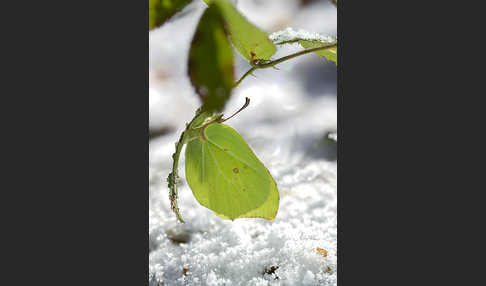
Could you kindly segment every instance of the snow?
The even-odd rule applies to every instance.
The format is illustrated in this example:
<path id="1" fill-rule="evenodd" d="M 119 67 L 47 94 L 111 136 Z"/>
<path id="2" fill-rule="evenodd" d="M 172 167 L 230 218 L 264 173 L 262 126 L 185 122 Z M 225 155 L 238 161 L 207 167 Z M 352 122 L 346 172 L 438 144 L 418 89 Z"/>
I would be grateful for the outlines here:
<path id="1" fill-rule="evenodd" d="M 210 211 L 197 203 L 185 180 L 184 152 L 180 161 L 179 207 L 186 224 L 179 224 L 170 208 L 166 178 L 171 170 L 171 156 L 174 151 L 174 144 L 199 105 L 199 101 L 187 77 L 187 53 L 196 24 L 206 5 L 201 1 L 195 1 L 184 10 L 186 16 L 176 17 L 160 28 L 150 32 L 150 127 L 168 126 L 171 132 L 150 141 L 149 154 L 149 285 L 337 285 L 336 262 L 337 241 L 336 200 L 337 185 L 335 153 L 336 143 L 325 140 L 330 132 L 336 132 L 337 111 L 336 106 L 336 67 L 314 55 L 306 55 L 278 65 L 279 70 L 267 69 L 255 71 L 255 77 L 247 77 L 235 90 L 223 113 L 230 115 L 242 106 L 247 96 L 251 99 L 250 106 L 226 123 L 238 131 L 269 170 L 277 183 L 280 195 L 280 206 L 276 219 L 272 222 L 261 219 L 238 219 L 233 222 L 219 218 Z M 292 11 L 285 5 L 275 5 L 282 0 L 254 1 L 238 1 L 238 8 L 251 20 L 261 18 L 262 6 L 270 5 L 274 10 L 270 19 L 264 19 L 266 32 L 270 32 L 281 23 L 326 34 L 335 27 L 331 17 L 322 20 L 322 15 L 335 13 L 335 8 L 322 1 L 300 10 L 290 4 Z M 236 77 L 242 74 L 250 67 L 240 56 L 236 56 Z M 294 52 L 299 48 L 291 45 L 279 48 L 275 58 Z M 318 246 L 329 253 L 324 257 L 317 251 Z"/>
<path id="2" fill-rule="evenodd" d="M 282 0 L 243 0 L 238 2 L 237 8 L 247 17 L 247 19 L 259 27 L 265 30 L 270 31 L 282 29 L 288 25 L 295 17 L 299 10 L 300 0 L 286 0 L 283 6 L 282 4 Z"/>
<path id="3" fill-rule="evenodd" d="M 328 139 L 329 138 L 333 140 L 335 141 L 339 140 L 337 138 L 337 133 L 331 132 L 333 133 L 329 133 L 328 135 Z"/>
<path id="4" fill-rule="evenodd" d="M 287 42 L 302 40 L 311 41 L 318 41 L 324 43 L 332 43 L 336 41 L 336 38 L 331 36 L 325 36 L 318 33 L 305 31 L 306 30 L 301 29 L 297 31 L 289 27 L 284 30 L 272 33 L 269 37 L 275 44 L 281 44 Z"/>

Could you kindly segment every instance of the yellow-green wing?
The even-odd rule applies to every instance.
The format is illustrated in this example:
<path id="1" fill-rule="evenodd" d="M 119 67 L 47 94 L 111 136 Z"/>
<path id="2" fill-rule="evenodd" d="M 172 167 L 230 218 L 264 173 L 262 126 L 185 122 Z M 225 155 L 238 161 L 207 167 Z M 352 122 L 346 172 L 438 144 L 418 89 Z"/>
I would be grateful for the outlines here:
<path id="1" fill-rule="evenodd" d="M 195 139 L 186 144 L 185 159 L 185 165 L 186 179 L 195 197 L 200 204 L 206 207 L 210 208 L 209 201 L 209 195 L 210 191 L 208 186 L 209 182 L 204 178 L 207 176 L 208 164 L 212 163 L 209 162 L 207 156 L 205 159 L 203 152 L 203 141 L 200 139 Z"/>
<path id="2" fill-rule="evenodd" d="M 278 191 L 275 183 L 269 172 L 256 156 L 240 135 L 233 129 L 226 125 L 215 123 L 206 127 L 204 131 L 204 137 L 189 142 L 186 148 L 186 178 L 197 200 L 203 205 L 214 211 L 219 216 L 233 220 L 242 217 L 260 217 L 270 219 L 274 218 L 278 209 Z"/>
<path id="3" fill-rule="evenodd" d="M 239 218 L 262 218 L 270 220 L 274 220 L 278 210 L 279 206 L 279 194 L 275 184 L 275 188 L 271 190 L 269 196 L 263 205 L 258 208 L 238 217 Z M 221 214 L 216 213 L 216 215 L 226 219 L 230 219 L 229 218 Z"/>

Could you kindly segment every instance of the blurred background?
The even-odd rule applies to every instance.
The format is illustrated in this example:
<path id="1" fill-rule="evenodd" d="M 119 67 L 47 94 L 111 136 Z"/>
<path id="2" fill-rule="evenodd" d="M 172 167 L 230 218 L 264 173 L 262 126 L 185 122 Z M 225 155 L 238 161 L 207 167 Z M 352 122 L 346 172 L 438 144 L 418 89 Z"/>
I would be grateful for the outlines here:
<path id="1" fill-rule="evenodd" d="M 210 280 L 206 273 L 213 271 L 215 279 L 241 285 L 262 285 L 273 279 L 257 274 L 271 264 L 280 265 L 275 274 L 292 285 L 301 285 L 304 280 L 313 285 L 336 285 L 336 143 L 326 138 L 328 133 L 337 130 L 336 65 L 311 53 L 277 65 L 279 71 L 271 68 L 254 71 L 255 77 L 249 76 L 234 90 L 231 98 L 226 105 L 224 113 L 230 115 L 244 104 L 246 96 L 251 99 L 250 106 L 226 123 L 238 131 L 273 175 L 280 192 L 280 208 L 276 220 L 271 223 L 257 219 L 239 219 L 234 222 L 219 219 L 211 212 L 197 203 L 185 182 L 184 152 L 179 163 L 180 187 L 179 207 L 186 223 L 183 227 L 178 225 L 170 209 L 166 179 L 171 169 L 171 156 L 174 151 L 174 144 L 200 104 L 199 99 L 190 83 L 187 73 L 188 54 L 192 37 L 200 17 L 207 6 L 201 1 L 195 1 L 160 27 L 149 32 L 149 180 L 150 184 L 149 201 L 150 272 L 154 281 L 173 281 L 169 285 L 187 285 L 187 279 Z M 269 34 L 290 27 L 333 36 L 337 34 L 337 8 L 328 0 L 233 0 L 238 10 L 252 22 Z M 235 79 L 239 79 L 251 66 L 235 51 Z M 279 47 L 274 59 L 302 50 L 298 43 Z M 316 246 L 328 250 L 328 257 L 324 260 L 315 252 Z M 267 257 L 254 257 L 249 254 L 268 249 Z M 208 259 L 208 251 L 218 252 L 218 258 Z M 258 266 L 255 271 L 232 273 L 236 269 L 251 269 Z M 183 268 L 192 269 L 192 276 L 185 276 Z M 207 282 L 200 285 L 220 285 Z"/>
<path id="2" fill-rule="evenodd" d="M 150 99 L 149 122 L 151 138 L 184 128 L 184 124 L 192 118 L 195 109 L 199 107 L 200 102 L 189 81 L 187 74 L 187 57 L 191 40 L 200 16 L 206 6 L 202 1 L 194 1 L 181 13 L 175 16 L 163 26 L 150 32 L 149 39 Z M 289 118 L 303 110 L 306 102 L 313 101 L 317 97 L 329 97 L 323 103 L 335 102 L 336 90 L 336 65 L 321 59 L 313 54 L 309 54 L 278 65 L 279 71 L 271 69 L 258 70 L 254 73 L 257 78 L 247 77 L 238 88 L 234 90 L 231 102 L 227 106 L 227 112 L 231 113 L 243 103 L 245 95 L 250 97 L 253 110 L 242 113 L 237 117 L 244 117 L 245 113 L 256 121 L 273 120 L 280 121 L 280 117 Z M 336 35 L 336 8 L 327 0 L 238 0 L 236 6 L 250 21 L 270 34 L 288 27 L 316 32 L 326 35 Z M 235 78 L 239 78 L 251 66 L 235 51 Z M 273 58 L 277 58 L 301 50 L 297 44 L 281 46 Z"/>

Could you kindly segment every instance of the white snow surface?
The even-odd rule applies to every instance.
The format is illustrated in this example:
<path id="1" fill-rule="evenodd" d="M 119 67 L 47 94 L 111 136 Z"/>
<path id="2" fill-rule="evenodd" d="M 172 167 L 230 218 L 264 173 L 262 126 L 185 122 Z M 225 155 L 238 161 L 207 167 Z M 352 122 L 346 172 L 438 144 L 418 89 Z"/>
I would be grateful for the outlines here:
<path id="1" fill-rule="evenodd" d="M 332 140 L 336 141 L 338 140 L 337 133 L 333 132 L 334 133 L 330 133 L 328 136 L 328 138 L 332 139 Z"/>
<path id="2" fill-rule="evenodd" d="M 179 207 L 186 224 L 179 224 L 170 208 L 166 179 L 171 169 L 171 156 L 174 151 L 174 144 L 199 105 L 199 101 L 187 77 L 187 54 L 195 26 L 206 5 L 197 1 L 184 9 L 185 16 L 172 19 L 162 27 L 150 32 L 150 127 L 169 126 L 172 131 L 149 142 L 149 285 L 337 285 L 336 262 L 337 241 L 336 174 L 337 168 L 335 160 L 322 155 L 319 151 L 328 140 L 324 140 L 327 133 L 335 131 L 337 118 L 335 78 L 308 79 L 316 74 L 332 75 L 336 65 L 324 61 L 315 55 L 308 55 L 280 64 L 279 70 L 267 69 L 255 71 L 255 77 L 247 77 L 235 90 L 223 113 L 229 115 L 243 105 L 246 96 L 252 100 L 247 108 L 226 123 L 237 130 L 272 174 L 279 188 L 280 202 L 278 214 L 273 222 L 262 219 L 237 219 L 233 221 L 223 220 L 197 202 L 185 180 L 184 151 L 179 164 Z M 264 5 L 272 5 L 275 22 L 268 20 L 264 29 L 269 32 L 286 18 L 287 25 L 326 33 L 335 26 L 332 16 L 322 20 L 322 15 L 335 14 L 335 7 L 322 1 L 300 10 L 294 9 L 291 13 L 286 5 L 274 5 L 279 0 L 259 1 Z M 258 18 L 262 9 L 252 8 L 258 1 L 238 1 L 238 7 L 250 20 Z M 250 67 L 240 56 L 236 56 L 236 78 Z M 279 48 L 275 58 L 300 50 L 294 45 Z M 327 250 L 327 258 L 318 253 L 317 247 Z M 272 274 L 265 274 L 272 266 L 277 267 Z"/>
<path id="3" fill-rule="evenodd" d="M 322 43 L 333 43 L 336 41 L 336 37 L 322 35 L 315 32 L 311 32 L 301 29 L 297 31 L 291 28 L 292 27 L 288 27 L 284 30 L 272 33 L 269 37 L 271 41 L 275 44 L 279 44 L 291 41 L 305 40 L 308 41 L 318 41 Z"/>

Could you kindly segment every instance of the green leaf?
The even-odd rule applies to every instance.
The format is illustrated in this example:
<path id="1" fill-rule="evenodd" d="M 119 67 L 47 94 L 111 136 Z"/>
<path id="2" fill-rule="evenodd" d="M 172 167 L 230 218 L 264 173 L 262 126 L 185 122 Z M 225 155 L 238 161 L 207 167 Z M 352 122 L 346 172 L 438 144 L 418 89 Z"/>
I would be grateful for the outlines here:
<path id="1" fill-rule="evenodd" d="M 185 6 L 189 4 L 192 0 L 149 0 L 149 30 L 150 30 L 159 26 L 162 24 L 176 13 L 182 10 Z"/>
<path id="2" fill-rule="evenodd" d="M 337 65 L 337 44 L 334 45 L 326 49 L 321 50 L 314 52 L 318 55 L 336 63 Z M 323 43 L 318 41 L 309 41 L 301 40 L 299 41 L 298 41 L 301 46 L 306 49 L 320 47 L 328 44 Z"/>
<path id="3" fill-rule="evenodd" d="M 265 32 L 261 30 L 251 23 L 226 0 L 204 0 L 210 6 L 214 4 L 220 9 L 227 24 L 227 27 L 229 31 L 232 43 L 242 56 L 246 58 L 250 62 L 257 60 L 269 60 L 272 55 L 276 52 L 276 47 L 270 40 Z"/>
<path id="4" fill-rule="evenodd" d="M 204 13 L 200 20 L 193 38 L 189 54 L 189 65 L 188 69 L 191 82 L 203 103 L 203 110 L 209 112 L 218 111 L 222 111 L 226 102 L 230 96 L 234 80 L 233 55 L 233 51 L 229 42 L 224 26 L 223 18 L 218 8 L 214 6 L 210 6 Z"/>
<path id="5" fill-rule="evenodd" d="M 337 64 L 337 38 L 329 36 L 324 36 L 317 33 L 308 32 L 303 30 L 296 31 L 291 28 L 287 28 L 287 29 L 270 34 L 270 38 L 274 44 L 279 45 L 287 44 L 298 43 L 304 48 L 307 49 L 321 47 L 328 47 L 328 48 L 314 52 L 318 55 L 334 62 Z"/>

